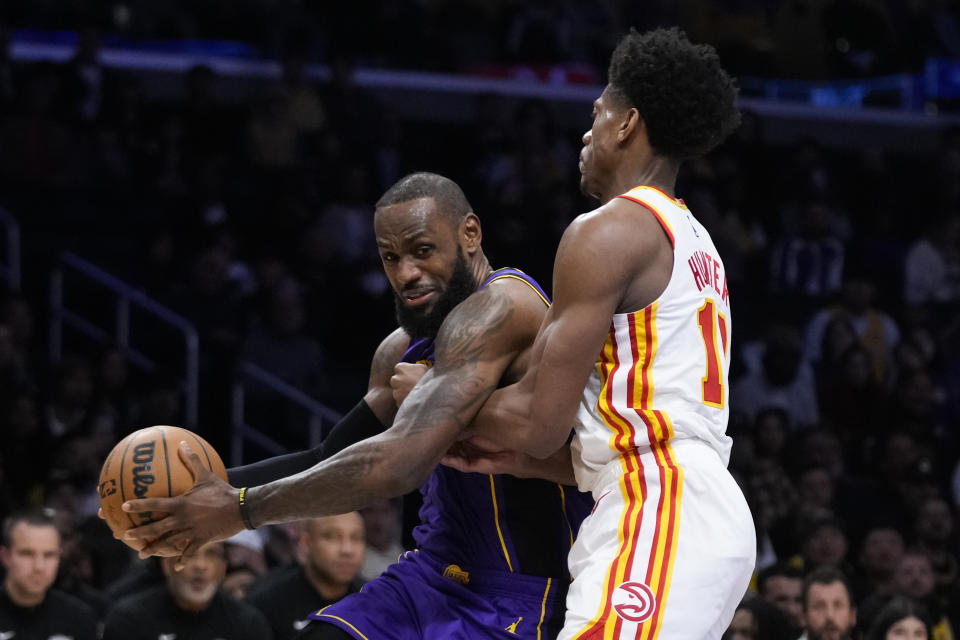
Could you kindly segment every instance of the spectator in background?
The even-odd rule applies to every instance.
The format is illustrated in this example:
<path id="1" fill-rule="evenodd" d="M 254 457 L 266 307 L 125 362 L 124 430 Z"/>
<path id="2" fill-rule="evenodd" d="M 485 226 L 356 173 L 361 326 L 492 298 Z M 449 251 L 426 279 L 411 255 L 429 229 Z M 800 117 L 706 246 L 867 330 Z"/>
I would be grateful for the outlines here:
<path id="1" fill-rule="evenodd" d="M 832 518 L 823 518 L 811 524 L 806 528 L 801 543 L 801 559 L 804 570 L 808 572 L 827 567 L 842 569 L 847 569 L 847 556 L 849 545 L 846 532 L 840 522 Z M 852 603 L 854 597 L 851 590 L 850 599 Z"/>
<path id="2" fill-rule="evenodd" d="M 287 55 L 283 61 L 282 79 L 289 115 L 289 119 L 299 136 L 308 136 L 318 133 L 326 124 L 326 113 L 315 88 L 311 85 L 306 77 L 306 62 L 304 58 L 298 55 Z"/>
<path id="3" fill-rule="evenodd" d="M 925 499 L 918 505 L 914 528 L 915 544 L 925 552 L 930 560 L 935 575 L 938 594 L 942 597 L 947 596 L 960 575 L 956 553 L 957 543 L 955 532 L 955 515 L 948 501 L 939 496 L 932 496 Z"/>
<path id="4" fill-rule="evenodd" d="M 259 170 L 269 172 L 291 171 L 297 160 L 299 129 L 293 118 L 293 113 L 289 101 L 289 96 L 280 86 L 269 88 L 261 100 L 261 104 L 248 124 L 247 133 L 248 156 L 252 165 Z"/>
<path id="5" fill-rule="evenodd" d="M 19 512 L 6 519 L 3 524 L 0 558 L 6 573 L 0 593 L 0 634 L 5 638 L 43 638 L 68 637 L 77 640 L 94 640 L 97 636 L 97 618 L 93 609 L 74 597 L 51 588 L 57 575 L 61 557 L 61 539 L 50 510 Z"/>
<path id="6" fill-rule="evenodd" d="M 96 391 L 94 405 L 96 414 L 100 416 L 105 429 L 105 435 L 111 444 L 117 441 L 140 426 L 137 422 L 141 417 L 136 401 L 129 364 L 122 350 L 116 347 L 108 347 L 101 353 L 98 364 Z"/>
<path id="7" fill-rule="evenodd" d="M 250 588 L 267 570 L 267 564 L 263 541 L 259 533 L 249 530 L 245 530 L 224 541 L 227 555 L 227 569 L 222 588 L 224 592 L 236 599 L 243 599 Z"/>
<path id="8" fill-rule="evenodd" d="M 364 582 L 372 580 L 380 575 L 390 565 L 396 562 L 404 550 L 401 540 L 402 517 L 400 499 L 376 501 L 360 512 L 364 521 L 366 536 L 366 546 L 361 576 Z"/>
<path id="9" fill-rule="evenodd" d="M 960 299 L 960 213 L 940 213 L 929 222 L 923 235 L 910 246 L 904 264 L 904 300 L 911 305 L 957 303 Z"/>
<path id="10" fill-rule="evenodd" d="M 954 623 L 948 616 L 946 608 L 936 593 L 936 576 L 929 558 L 925 552 L 916 548 L 905 551 L 897 567 L 894 579 L 894 590 L 897 595 L 904 596 L 926 607 L 930 615 L 934 638 L 941 638 L 949 640 L 956 638 Z M 864 602 L 864 608 L 877 608 L 874 603 Z"/>
<path id="11" fill-rule="evenodd" d="M 875 285 L 867 275 L 859 273 L 852 269 L 846 269 L 841 297 L 837 304 L 817 311 L 807 326 L 804 353 L 808 361 L 817 363 L 838 353 L 824 354 L 822 350 L 825 341 L 827 328 L 835 321 L 845 319 L 851 323 L 859 343 L 870 352 L 875 381 L 879 383 L 887 381 L 890 372 L 893 353 L 900 340 L 900 331 L 897 324 L 890 315 L 874 307 Z M 838 336 L 832 336 L 834 342 Z"/>
<path id="12" fill-rule="evenodd" d="M 779 563 L 760 571 L 758 578 L 758 591 L 761 598 L 778 609 L 784 614 L 786 621 L 792 628 L 790 637 L 795 639 L 800 633 L 804 625 L 803 610 L 803 574 L 797 567 L 784 563 Z"/>
<path id="13" fill-rule="evenodd" d="M 891 595 L 894 591 L 894 576 L 906 548 L 903 537 L 898 529 L 891 525 L 879 524 L 869 529 L 863 539 L 858 557 L 857 583 L 854 589 L 861 603 L 865 598 L 878 595 L 882 597 Z"/>
<path id="14" fill-rule="evenodd" d="M 94 388 L 93 370 L 90 364 L 85 358 L 75 355 L 66 355 L 56 367 L 50 391 L 50 397 L 44 409 L 45 429 L 52 438 L 58 439 L 77 434 L 89 435 L 100 431 L 104 426 L 94 414 L 92 404 Z"/>
<path id="15" fill-rule="evenodd" d="M 814 309 L 829 296 L 840 290 L 844 271 L 845 251 L 844 245 L 834 229 L 835 212 L 831 205 L 821 201 L 813 201 L 802 206 L 798 231 L 787 235 L 774 246 L 771 259 L 771 270 L 773 289 L 788 309 L 805 314 Z"/>
<path id="16" fill-rule="evenodd" d="M 98 29 L 88 26 L 78 31 L 75 54 L 63 68 L 63 106 L 67 120 L 78 124 L 82 127 L 89 127 L 98 123 L 105 106 L 112 98 L 111 79 L 108 72 L 100 60 L 101 43 L 101 35 Z"/>
<path id="17" fill-rule="evenodd" d="M 919 604 L 907 598 L 901 597 L 894 597 L 877 613 L 864 640 L 931 640 L 936 637 L 933 632 L 926 610 Z"/>
<path id="18" fill-rule="evenodd" d="M 737 608 L 727 630 L 722 637 L 722 640 L 755 640 L 759 637 L 759 625 L 751 608 L 748 602 L 743 602 Z"/>
<path id="19" fill-rule="evenodd" d="M 792 431 L 818 424 L 819 418 L 815 379 L 810 367 L 802 361 L 801 342 L 799 334 L 794 328 L 784 325 L 776 325 L 770 329 L 765 341 L 761 369 L 746 375 L 732 384 L 730 403 L 734 410 L 742 413 L 751 421 L 761 410 L 773 407 L 781 408 L 788 416 Z"/>
<path id="20" fill-rule="evenodd" d="M 359 590 L 360 584 L 357 579 L 363 562 L 364 552 L 364 524 L 359 512 L 311 519 L 304 522 L 299 544 L 300 563 L 274 570 L 256 582 L 247 594 L 246 600 L 260 610 L 268 619 L 276 640 L 291 639 L 310 623 L 309 615 Z"/>
<path id="21" fill-rule="evenodd" d="M 270 292 L 263 318 L 249 332 L 244 350 L 247 359 L 278 376 L 291 385 L 310 395 L 317 397 L 322 396 L 327 384 L 326 356 L 320 344 L 305 334 L 306 316 L 302 285 L 292 277 L 287 277 L 275 285 Z"/>
<path id="22" fill-rule="evenodd" d="M 722 636 L 722 640 L 796 640 L 798 632 L 789 624 L 785 615 L 778 609 L 764 600 L 757 598 L 746 599 L 737 607 L 730 625 Z"/>
<path id="23" fill-rule="evenodd" d="M 886 401 L 885 388 L 876 379 L 873 356 L 865 347 L 856 344 L 843 353 L 833 366 L 825 367 L 819 381 L 822 418 L 822 424 L 833 432 L 843 448 L 845 463 L 855 469 L 863 465 L 864 443 L 875 436 L 876 430 L 890 414 L 890 403 Z"/>
<path id="24" fill-rule="evenodd" d="M 847 577 L 838 568 L 827 566 L 813 571 L 805 578 L 803 590 L 803 612 L 805 632 L 800 640 L 851 640 L 857 620 L 857 609 Z"/>
<path id="25" fill-rule="evenodd" d="M 227 638 L 231 640 L 269 640 L 273 637 L 268 624 L 261 613 L 246 603 L 232 599 L 219 592 L 227 567 L 224 544 L 218 542 L 205 545 L 187 561 L 181 571 L 173 569 L 178 558 L 163 558 L 161 562 L 166 584 L 120 600 L 109 612 L 104 624 L 102 640 L 154 640 L 159 637 L 172 638 Z"/>

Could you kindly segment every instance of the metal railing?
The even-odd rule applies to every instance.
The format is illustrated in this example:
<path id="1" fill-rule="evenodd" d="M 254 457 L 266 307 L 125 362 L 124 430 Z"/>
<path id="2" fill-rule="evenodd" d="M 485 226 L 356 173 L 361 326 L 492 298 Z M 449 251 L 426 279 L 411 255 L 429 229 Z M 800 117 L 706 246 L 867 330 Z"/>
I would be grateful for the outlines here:
<path id="1" fill-rule="evenodd" d="M 65 252 L 51 274 L 50 301 L 51 317 L 49 355 L 53 361 L 58 361 L 62 355 L 63 326 L 69 326 L 101 344 L 112 344 L 119 348 L 129 361 L 149 372 L 157 369 L 157 362 L 130 344 L 131 308 L 135 307 L 153 316 L 182 334 L 184 353 L 183 375 L 181 379 L 184 396 L 184 426 L 195 428 L 198 422 L 199 342 L 197 331 L 190 322 L 161 304 L 139 289 L 123 281 L 97 266 L 69 252 Z M 72 272 L 112 293 L 115 298 L 114 321 L 112 329 L 105 327 L 81 315 L 64 304 L 64 274 L 67 270 Z"/>
<path id="2" fill-rule="evenodd" d="M 249 361 L 240 362 L 232 391 L 231 414 L 232 431 L 231 442 L 231 464 L 239 465 L 244 463 L 244 449 L 247 441 L 262 448 L 271 456 L 286 454 L 289 448 L 267 435 L 266 430 L 251 425 L 247 422 L 246 399 L 248 383 L 253 383 L 277 395 L 287 402 L 304 410 L 308 416 L 307 421 L 309 442 L 308 446 L 312 447 L 318 445 L 325 435 L 325 430 L 340 420 L 340 414 L 309 395 L 298 389 L 276 375 Z"/>
<path id="3" fill-rule="evenodd" d="M 21 285 L 21 238 L 19 225 L 15 217 L 4 208 L 0 207 L 0 226 L 3 230 L 4 235 L 3 242 L 4 250 L 3 255 L 0 259 L 0 276 L 6 283 L 9 290 L 15 292 L 19 292 Z"/>

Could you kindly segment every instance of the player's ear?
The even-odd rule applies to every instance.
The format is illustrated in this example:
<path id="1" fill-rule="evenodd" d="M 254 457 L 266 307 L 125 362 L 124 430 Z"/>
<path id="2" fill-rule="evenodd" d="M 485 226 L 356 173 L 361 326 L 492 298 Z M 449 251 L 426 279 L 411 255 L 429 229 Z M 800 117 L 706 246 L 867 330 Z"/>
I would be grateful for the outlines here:
<path id="1" fill-rule="evenodd" d="M 645 124 L 636 108 L 629 108 L 623 112 L 617 134 L 618 142 L 624 142 L 644 128 Z"/>
<path id="2" fill-rule="evenodd" d="M 473 212 L 469 212 L 460 223 L 460 241 L 465 253 L 472 254 L 480 249 L 482 238 L 482 232 L 479 219 Z"/>

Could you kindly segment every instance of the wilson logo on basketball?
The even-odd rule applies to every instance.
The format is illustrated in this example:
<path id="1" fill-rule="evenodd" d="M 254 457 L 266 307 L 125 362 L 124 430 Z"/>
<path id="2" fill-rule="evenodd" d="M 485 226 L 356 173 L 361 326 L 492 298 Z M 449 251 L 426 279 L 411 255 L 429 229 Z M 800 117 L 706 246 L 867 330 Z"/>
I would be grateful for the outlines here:
<path id="1" fill-rule="evenodd" d="M 155 477 L 152 471 L 152 464 L 154 459 L 155 441 L 137 444 L 134 449 L 133 461 L 135 465 L 133 468 L 133 481 L 134 487 L 133 491 L 137 498 L 142 498 L 146 496 L 150 486 L 155 483 Z"/>
<path id="2" fill-rule="evenodd" d="M 625 620 L 638 623 L 646 620 L 654 613 L 656 602 L 655 595 L 646 584 L 638 582 L 626 582 L 619 585 L 613 593 L 612 600 L 613 608 L 619 616 Z"/>

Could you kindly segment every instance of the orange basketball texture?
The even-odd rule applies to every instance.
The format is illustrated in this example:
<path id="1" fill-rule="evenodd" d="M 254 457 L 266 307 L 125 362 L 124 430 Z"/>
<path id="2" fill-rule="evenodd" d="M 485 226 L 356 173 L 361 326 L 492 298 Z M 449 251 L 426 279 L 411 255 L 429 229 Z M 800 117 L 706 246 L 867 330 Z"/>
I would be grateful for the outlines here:
<path id="1" fill-rule="evenodd" d="M 194 484 L 193 476 L 181 460 L 178 451 L 180 441 L 185 441 L 208 469 L 223 480 L 227 480 L 226 469 L 219 455 L 209 443 L 193 432 L 179 427 L 161 425 L 143 428 L 128 435 L 116 445 L 108 455 L 102 467 L 98 487 L 100 503 L 106 521 L 116 536 L 120 536 L 128 529 L 160 519 L 167 514 L 153 512 L 129 513 L 122 510 L 121 506 L 126 501 L 141 498 L 175 496 L 187 492 Z M 138 548 L 143 544 L 138 542 L 129 545 Z"/>

